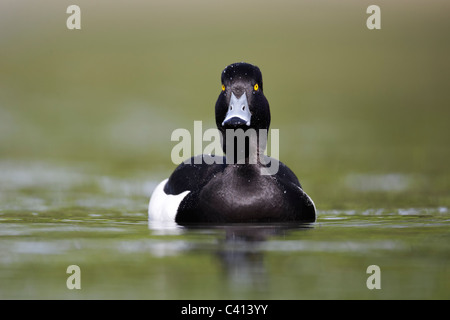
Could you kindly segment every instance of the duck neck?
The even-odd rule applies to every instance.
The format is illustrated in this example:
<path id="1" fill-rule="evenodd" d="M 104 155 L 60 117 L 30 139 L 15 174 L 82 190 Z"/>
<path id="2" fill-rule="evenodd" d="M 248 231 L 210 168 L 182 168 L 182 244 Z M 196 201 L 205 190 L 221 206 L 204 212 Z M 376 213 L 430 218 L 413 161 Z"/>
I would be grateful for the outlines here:
<path id="1" fill-rule="evenodd" d="M 267 130 L 262 129 L 258 131 L 252 128 L 246 130 L 240 129 L 227 129 L 225 135 L 222 136 L 223 140 L 222 147 L 226 155 L 226 164 L 247 164 L 254 165 L 261 164 L 260 160 L 260 156 L 263 156 L 267 142 Z"/>

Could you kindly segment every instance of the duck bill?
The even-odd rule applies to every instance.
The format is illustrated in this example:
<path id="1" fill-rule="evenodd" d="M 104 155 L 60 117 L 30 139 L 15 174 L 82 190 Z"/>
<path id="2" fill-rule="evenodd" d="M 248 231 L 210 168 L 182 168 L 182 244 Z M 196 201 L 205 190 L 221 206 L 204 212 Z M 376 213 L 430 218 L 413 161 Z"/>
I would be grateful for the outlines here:
<path id="1" fill-rule="evenodd" d="M 230 126 L 235 127 L 245 125 L 250 127 L 251 119 L 251 115 L 248 104 L 248 100 L 245 92 L 238 98 L 231 92 L 231 97 L 227 113 L 223 122 L 222 121 L 222 126 Z"/>

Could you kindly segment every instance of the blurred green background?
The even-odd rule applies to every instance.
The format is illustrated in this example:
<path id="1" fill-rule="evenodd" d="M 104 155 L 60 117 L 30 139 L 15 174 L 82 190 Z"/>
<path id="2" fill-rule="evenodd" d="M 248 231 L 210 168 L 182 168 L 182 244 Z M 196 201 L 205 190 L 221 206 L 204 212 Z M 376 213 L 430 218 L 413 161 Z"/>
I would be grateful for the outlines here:
<path id="1" fill-rule="evenodd" d="M 203 128 L 214 127 L 214 105 L 220 90 L 220 73 L 230 62 L 245 61 L 258 65 L 263 72 L 264 89 L 271 106 L 273 128 L 280 129 L 280 160 L 290 166 L 320 209 L 334 209 L 412 206 L 417 207 L 450 206 L 449 188 L 450 125 L 450 80 L 449 1 L 443 1 L 311 1 L 137 1 L 21 1 L 3 0 L 0 4 L 0 161 L 27 163 L 38 161 L 51 164 L 88 166 L 91 173 L 119 176 L 161 179 L 168 176 L 175 166 L 170 159 L 171 148 L 177 143 L 169 141 L 172 131 L 177 128 L 193 129 L 193 120 L 204 120 Z M 366 9 L 371 3 L 381 6 L 381 30 L 368 30 Z M 68 30 L 66 9 L 71 3 L 81 7 L 81 30 Z"/>

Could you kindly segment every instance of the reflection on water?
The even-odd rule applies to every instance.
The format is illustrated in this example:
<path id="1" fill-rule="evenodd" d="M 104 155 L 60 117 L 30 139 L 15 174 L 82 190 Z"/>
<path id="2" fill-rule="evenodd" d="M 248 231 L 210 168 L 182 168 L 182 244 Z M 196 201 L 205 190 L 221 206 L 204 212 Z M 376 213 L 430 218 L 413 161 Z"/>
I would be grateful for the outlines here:
<path id="1" fill-rule="evenodd" d="M 2 283 L 0 294 L 1 298 L 29 298 L 44 297 L 86 298 L 215 299 L 265 298 L 270 299 L 324 298 L 415 298 L 448 297 L 450 290 L 448 282 L 449 270 L 450 219 L 447 208 L 404 210 L 387 213 L 382 210 L 346 212 L 330 211 L 319 212 L 318 223 L 302 225 L 234 225 L 181 227 L 176 225 L 148 225 L 146 212 L 132 214 L 118 211 L 85 209 L 90 212 L 62 210 L 53 213 L 1 212 L 0 235 L 0 276 Z M 83 273 L 83 290 L 75 293 L 64 288 L 65 268 L 73 263 L 79 265 Z M 365 269 L 372 264 L 379 265 L 383 273 L 383 290 L 375 294 L 365 287 Z"/>
<path id="2" fill-rule="evenodd" d="M 225 233 L 224 238 L 220 240 L 221 245 L 219 245 L 216 253 L 221 263 L 221 265 L 228 280 L 229 285 L 236 289 L 251 288 L 264 291 L 268 289 L 268 281 L 270 281 L 270 276 L 265 261 L 264 243 L 274 236 L 284 236 L 290 230 L 306 230 L 313 227 L 313 224 L 281 224 L 277 225 L 253 225 L 247 226 L 243 225 L 235 226 L 228 226 L 218 227 L 224 229 Z"/>
<path id="3" fill-rule="evenodd" d="M 211 244 L 207 250 L 204 243 L 198 246 L 192 245 L 187 245 L 183 242 L 174 241 L 162 242 L 153 245 L 152 253 L 158 256 L 165 256 L 191 250 L 194 251 L 205 250 L 209 251 L 211 255 L 217 258 L 219 262 L 224 275 L 227 279 L 228 285 L 237 290 L 248 289 L 265 290 L 270 277 L 266 269 L 264 257 L 268 247 L 264 245 L 274 237 L 284 237 L 291 231 L 309 230 L 314 227 L 314 223 L 290 223 L 268 224 L 234 224 L 218 225 L 214 224 L 202 225 L 201 224 L 182 227 L 173 222 L 167 222 L 149 221 L 149 228 L 154 235 L 180 235 L 188 233 L 191 231 L 213 235 L 215 238 L 214 244 Z"/>

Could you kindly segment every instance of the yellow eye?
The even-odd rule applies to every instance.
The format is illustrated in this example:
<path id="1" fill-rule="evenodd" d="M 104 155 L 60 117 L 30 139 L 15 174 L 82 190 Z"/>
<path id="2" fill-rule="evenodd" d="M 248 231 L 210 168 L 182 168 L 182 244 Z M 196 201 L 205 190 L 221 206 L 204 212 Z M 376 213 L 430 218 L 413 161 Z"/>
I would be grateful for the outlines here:
<path id="1" fill-rule="evenodd" d="M 259 87 L 258 84 L 255 84 L 254 87 L 254 91 L 258 91 Z"/>
<path id="2" fill-rule="evenodd" d="M 225 85 L 222 85 L 222 91 L 225 91 Z"/>

